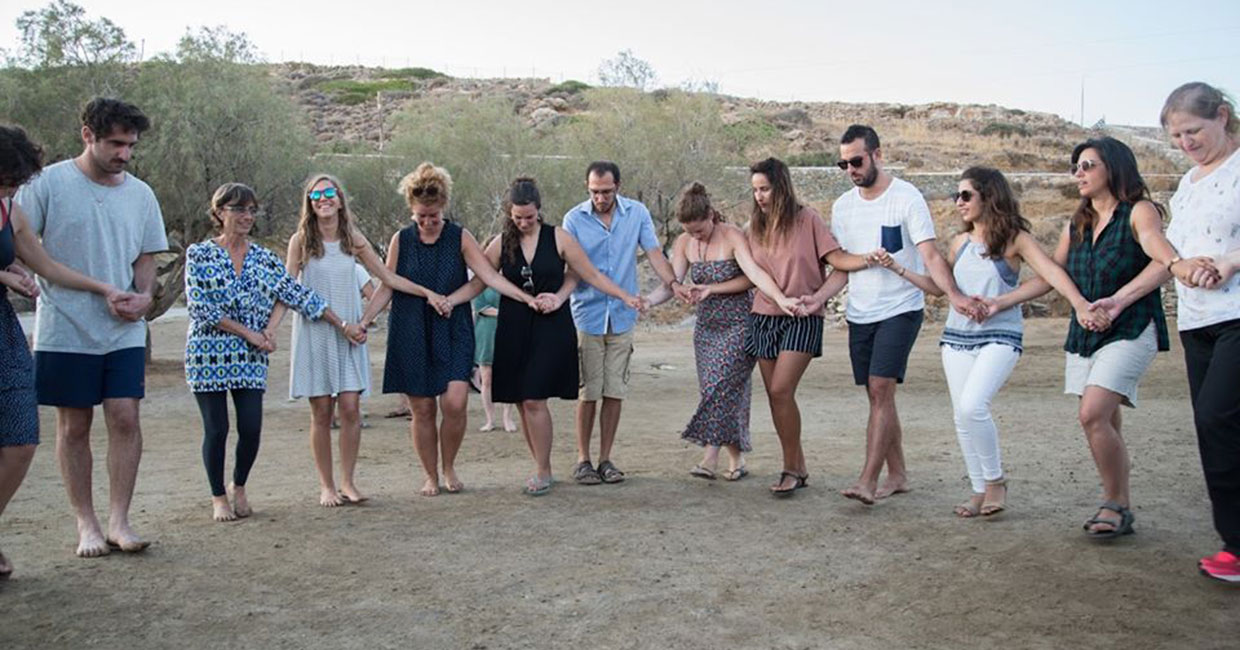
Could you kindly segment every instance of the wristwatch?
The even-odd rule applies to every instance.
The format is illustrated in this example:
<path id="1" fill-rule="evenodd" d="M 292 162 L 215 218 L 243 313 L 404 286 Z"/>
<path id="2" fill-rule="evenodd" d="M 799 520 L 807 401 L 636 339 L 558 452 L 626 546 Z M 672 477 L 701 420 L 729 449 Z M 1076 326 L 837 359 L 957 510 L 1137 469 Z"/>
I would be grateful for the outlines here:
<path id="1" fill-rule="evenodd" d="M 1166 267 L 1170 273 L 1174 264 L 1183 260 L 1180 256 L 1176 255 L 1171 260 L 1167 262 Z"/>

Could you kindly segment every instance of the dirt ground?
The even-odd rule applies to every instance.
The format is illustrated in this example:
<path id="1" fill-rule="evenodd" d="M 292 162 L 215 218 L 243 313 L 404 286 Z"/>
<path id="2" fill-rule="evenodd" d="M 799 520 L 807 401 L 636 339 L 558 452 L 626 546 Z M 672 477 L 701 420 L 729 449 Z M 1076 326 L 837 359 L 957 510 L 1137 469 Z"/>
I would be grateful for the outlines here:
<path id="1" fill-rule="evenodd" d="M 1011 487 L 1008 513 L 992 520 L 958 520 L 950 510 L 967 492 L 936 346 L 937 324 L 923 330 L 898 399 L 914 490 L 868 508 L 838 495 L 861 468 L 866 405 L 862 391 L 851 385 L 844 330 L 828 330 L 824 357 L 813 363 L 799 391 L 811 485 L 790 500 L 774 500 L 765 488 L 779 470 L 778 448 L 758 376 L 754 384 L 752 477 L 738 483 L 699 480 L 687 474 L 700 452 L 677 437 L 697 402 L 690 330 L 641 330 L 615 457 L 630 479 L 617 486 L 579 486 L 567 480 L 539 500 L 520 493 L 532 465 L 520 433 L 478 433 L 480 402 L 471 396 L 470 427 L 458 466 L 466 492 L 424 499 L 405 420 L 382 419 L 396 399 L 380 395 L 369 400 L 358 484 L 374 498 L 365 506 L 328 509 L 317 506 L 317 485 L 306 438 L 308 406 L 287 400 L 288 326 L 272 364 L 262 451 L 248 483 L 256 515 L 239 523 L 213 523 L 200 455 L 200 420 L 181 373 L 185 322 L 161 320 L 154 325 L 155 356 L 143 409 L 145 449 L 132 518 L 138 530 L 156 542 L 144 555 L 74 558 L 75 530 L 55 462 L 53 412 L 42 412 L 44 444 L 0 526 L 0 543 L 18 567 L 13 579 L 0 584 L 0 648 L 99 647 L 258 648 L 560 648 L 921 648 L 974 647 L 1235 648 L 1240 646 L 1240 593 L 1196 574 L 1195 559 L 1216 549 L 1192 426 L 1180 348 L 1160 355 L 1143 382 L 1141 409 L 1124 412 L 1138 534 L 1109 544 L 1084 539 L 1079 526 L 1099 500 L 1096 474 L 1074 415 L 1075 400 L 1061 394 L 1063 320 L 1032 322 L 1024 357 L 995 405 Z M 573 402 L 556 402 L 555 470 L 565 480 L 573 459 Z M 96 505 L 106 504 L 101 417 L 96 423 Z M 383 331 L 371 338 L 375 377 L 381 377 Z"/>

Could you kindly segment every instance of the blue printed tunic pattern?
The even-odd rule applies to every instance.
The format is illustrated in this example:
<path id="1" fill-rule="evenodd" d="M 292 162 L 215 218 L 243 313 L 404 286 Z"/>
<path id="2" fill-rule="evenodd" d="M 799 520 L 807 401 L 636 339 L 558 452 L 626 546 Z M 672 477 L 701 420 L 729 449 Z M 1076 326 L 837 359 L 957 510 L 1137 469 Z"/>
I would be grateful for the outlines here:
<path id="1" fill-rule="evenodd" d="M 186 379 L 192 392 L 213 392 L 237 389 L 265 390 L 268 368 L 268 354 L 252 347 L 241 337 L 217 328 L 220 319 L 229 318 L 256 332 L 265 328 L 277 300 L 312 319 L 320 318 L 328 306 L 319 295 L 299 284 L 288 274 L 281 259 L 264 247 L 251 243 L 246 254 L 240 275 L 236 274 L 228 251 L 215 242 L 209 240 L 188 247 L 185 277 L 189 322 L 185 360 Z"/>

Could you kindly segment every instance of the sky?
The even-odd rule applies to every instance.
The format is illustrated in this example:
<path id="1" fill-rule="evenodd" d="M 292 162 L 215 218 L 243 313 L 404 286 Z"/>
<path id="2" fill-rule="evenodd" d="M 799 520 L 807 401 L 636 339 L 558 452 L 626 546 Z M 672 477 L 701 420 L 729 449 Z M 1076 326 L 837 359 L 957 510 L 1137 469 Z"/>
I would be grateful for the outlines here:
<path id="1" fill-rule="evenodd" d="M 1054 113 L 1073 121 L 1156 126 L 1165 95 L 1181 83 L 1199 79 L 1240 96 L 1240 3 L 1235 0 L 1149 1 L 947 1 L 723 0 L 594 0 L 587 2 L 460 0 L 438 2 L 373 0 L 284 2 L 219 0 L 210 3 L 138 0 L 77 0 L 91 19 L 106 17 L 121 27 L 147 58 L 171 50 L 187 28 L 222 25 L 247 35 L 267 60 L 396 67 L 422 66 L 465 77 L 540 77 L 596 83 L 599 64 L 626 49 L 652 65 L 662 86 L 712 82 L 725 94 L 773 100 L 922 103 L 938 101 L 987 104 Z M 0 25 L 0 46 L 13 51 L 20 42 L 14 21 L 21 12 L 46 6 L 50 0 L 4 0 L 9 22 Z"/>

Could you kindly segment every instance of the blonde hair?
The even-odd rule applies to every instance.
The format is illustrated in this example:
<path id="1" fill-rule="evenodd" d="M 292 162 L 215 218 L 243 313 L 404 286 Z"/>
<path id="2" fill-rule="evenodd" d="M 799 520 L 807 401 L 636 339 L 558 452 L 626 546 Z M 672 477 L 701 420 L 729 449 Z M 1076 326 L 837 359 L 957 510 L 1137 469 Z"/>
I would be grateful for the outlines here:
<path id="1" fill-rule="evenodd" d="M 429 162 L 423 162 L 412 172 L 407 175 L 400 181 L 398 189 L 405 199 L 411 210 L 417 205 L 441 207 L 448 203 L 452 184 L 452 180 L 448 171 Z"/>
<path id="2" fill-rule="evenodd" d="M 1235 137 L 1240 131 L 1240 123 L 1237 118 L 1235 105 L 1224 92 L 1204 82 L 1189 82 L 1177 88 L 1168 96 L 1160 115 L 1161 125 L 1166 128 L 1171 112 L 1186 112 L 1203 119 L 1211 120 L 1216 118 L 1220 109 L 1225 109 L 1227 116 L 1224 129 L 1227 134 Z"/>

